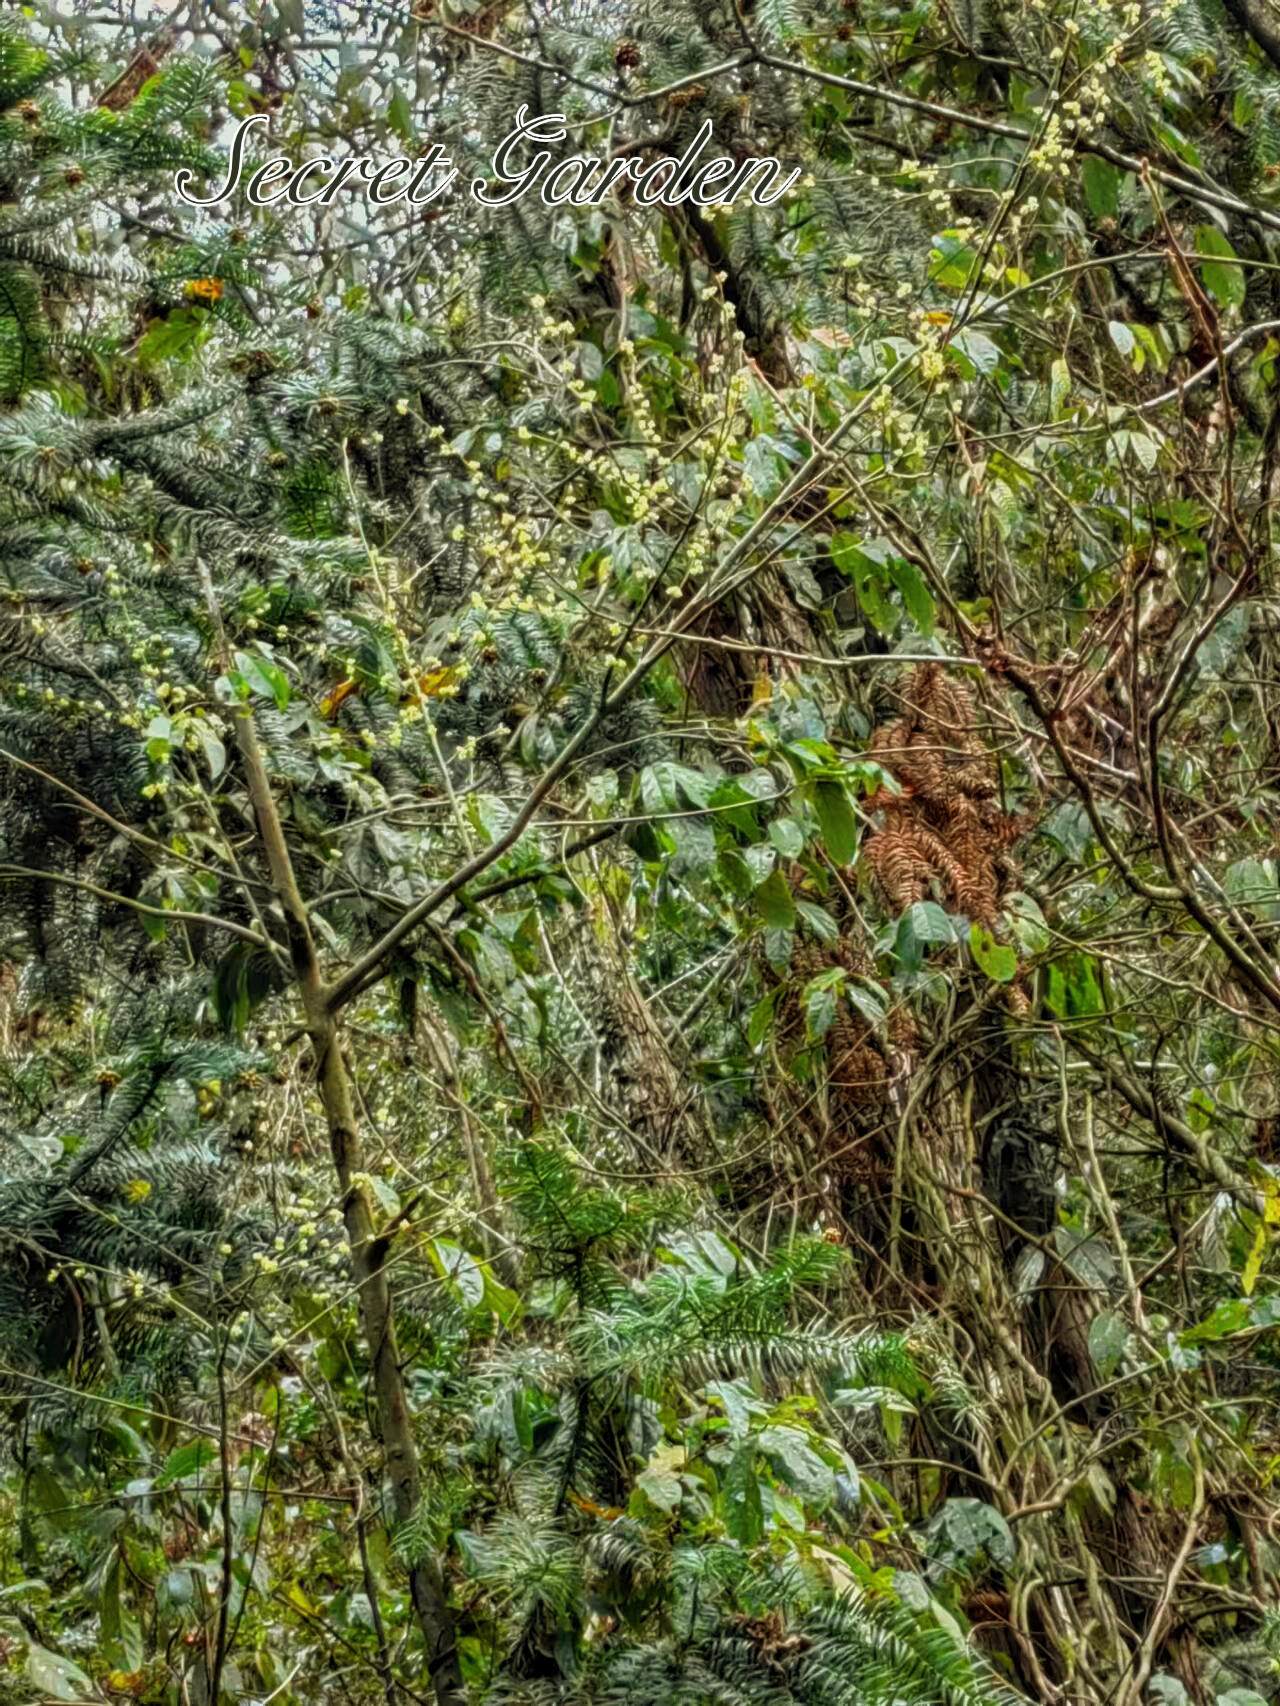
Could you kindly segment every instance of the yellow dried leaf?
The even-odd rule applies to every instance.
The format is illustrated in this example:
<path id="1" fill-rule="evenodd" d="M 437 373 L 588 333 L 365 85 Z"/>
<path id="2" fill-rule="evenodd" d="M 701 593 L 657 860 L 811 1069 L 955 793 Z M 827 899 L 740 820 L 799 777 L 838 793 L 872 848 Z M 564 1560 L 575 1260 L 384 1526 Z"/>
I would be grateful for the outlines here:
<path id="1" fill-rule="evenodd" d="M 346 698 L 356 689 L 356 683 L 349 679 L 338 683 L 328 696 L 321 702 L 320 709 L 321 715 L 326 718 L 333 716 Z"/>
<path id="2" fill-rule="evenodd" d="M 446 667 L 417 677 L 417 686 L 423 697 L 438 697 L 454 684 L 456 677 L 456 670 Z"/>
<path id="3" fill-rule="evenodd" d="M 1241 1285 L 1245 1296 L 1251 1295 L 1261 1270 L 1266 1242 L 1266 1222 L 1260 1220 L 1252 1245 L 1241 1272 Z"/>

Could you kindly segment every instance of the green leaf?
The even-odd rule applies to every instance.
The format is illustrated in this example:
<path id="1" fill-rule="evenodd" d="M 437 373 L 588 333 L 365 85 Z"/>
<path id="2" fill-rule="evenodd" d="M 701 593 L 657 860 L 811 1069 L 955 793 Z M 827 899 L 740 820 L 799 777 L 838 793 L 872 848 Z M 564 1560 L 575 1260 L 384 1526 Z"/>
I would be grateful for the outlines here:
<path id="1" fill-rule="evenodd" d="M 1051 939 L 1049 931 L 1040 908 L 1033 898 L 1020 891 L 1007 896 L 1006 909 L 1012 918 L 1014 932 L 1021 947 L 1026 953 L 1039 953 L 1048 947 Z"/>
<path id="2" fill-rule="evenodd" d="M 453 1241 L 438 1236 L 427 1244 L 426 1253 L 433 1267 L 453 1296 L 466 1307 L 497 1314 L 504 1323 L 510 1323 L 519 1312 L 520 1302 L 518 1294 L 498 1281 L 486 1263 L 479 1260 Z"/>
<path id="3" fill-rule="evenodd" d="M 1054 1243 L 1068 1269 L 1081 1284 L 1104 1295 L 1109 1294 L 1117 1274 L 1116 1261 L 1110 1249 L 1102 1240 L 1066 1226 L 1059 1225 L 1054 1231 Z"/>
<path id="4" fill-rule="evenodd" d="M 1119 169 L 1105 161 L 1089 155 L 1082 163 L 1081 176 L 1086 202 L 1091 212 L 1100 217 L 1114 216 L 1119 210 L 1121 185 L 1123 181 L 1123 175 Z"/>
<path id="5" fill-rule="evenodd" d="M 755 1446 L 749 1442 L 740 1447 L 725 1470 L 721 1485 L 722 1514 L 729 1537 L 743 1546 L 755 1546 L 763 1539 L 765 1525 L 764 1513 L 759 1480 L 755 1468 Z"/>
<path id="6" fill-rule="evenodd" d="M 776 1474 L 804 1501 L 821 1509 L 831 1502 L 835 1489 L 835 1472 L 817 1453 L 798 1429 L 777 1426 L 764 1428 L 754 1439 L 759 1451 L 767 1457 Z"/>
<path id="7" fill-rule="evenodd" d="M 917 1407 L 907 1398 L 892 1388 L 874 1385 L 862 1387 L 839 1389 L 831 1400 L 833 1407 L 857 1410 L 879 1409 L 884 1408 L 903 1414 L 913 1415 L 917 1413 Z"/>
<path id="8" fill-rule="evenodd" d="M 54 1528 L 60 1530 L 70 1527 L 75 1519 L 75 1508 L 69 1492 L 53 1474 L 46 1464 L 37 1460 L 32 1466 L 28 1479 L 29 1496 L 34 1507 L 43 1514 Z"/>
<path id="9" fill-rule="evenodd" d="M 391 129 L 406 143 L 415 137 L 410 102 L 401 88 L 397 84 L 387 108 L 387 118 Z"/>
<path id="10" fill-rule="evenodd" d="M 867 542 L 847 533 L 835 533 L 832 538 L 830 552 L 834 565 L 851 580 L 860 606 L 873 625 L 882 631 L 888 631 L 896 624 L 897 614 L 887 596 L 892 582 L 887 569 L 887 558 L 892 554 L 886 542 Z"/>
<path id="11" fill-rule="evenodd" d="M 1157 372 L 1163 373 L 1168 366 L 1172 355 L 1172 349 L 1165 328 L 1159 325 L 1150 327 L 1136 321 L 1131 327 L 1133 334 Z"/>
<path id="12" fill-rule="evenodd" d="M 773 1025 L 775 1007 L 779 992 L 776 988 L 763 998 L 753 1009 L 748 1021 L 747 1038 L 749 1046 L 756 1048 L 763 1042 Z"/>
<path id="13" fill-rule="evenodd" d="M 892 1582 L 893 1590 L 902 1603 L 914 1612 L 926 1611 L 930 1604 L 930 1596 L 926 1583 L 919 1574 L 901 1569 L 893 1569 L 892 1574 Z"/>
<path id="14" fill-rule="evenodd" d="M 682 1499 L 684 1490 L 679 1476 L 666 1468 L 650 1468 L 642 1472 L 637 1478 L 637 1484 L 651 1503 L 668 1515 L 674 1514 Z"/>
<path id="15" fill-rule="evenodd" d="M 1010 983 L 1017 974 L 1018 961 L 1016 951 L 1013 947 L 999 943 L 989 929 L 975 920 L 970 927 L 969 940 L 971 951 L 978 966 L 994 981 L 1000 983 Z"/>
<path id="16" fill-rule="evenodd" d="M 1152 1676 L 1149 1685 L 1150 1691 L 1157 1695 L 1163 1706 L 1188 1706 L 1189 1698 L 1185 1685 L 1181 1680 L 1169 1673 L 1160 1672 Z"/>
<path id="17" fill-rule="evenodd" d="M 124 1602 L 121 1595 L 121 1564 L 118 1551 L 105 1575 L 101 1603 L 101 1634 L 108 1647 L 108 1659 L 114 1666 L 127 1672 L 136 1671 L 143 1663 L 144 1649 L 140 1623 Z"/>
<path id="18" fill-rule="evenodd" d="M 737 1273 L 742 1259 L 740 1251 L 711 1230 L 700 1230 L 686 1234 L 678 1234 L 668 1240 L 668 1252 L 692 1272 L 700 1275 L 713 1274 L 723 1280 L 731 1278 Z"/>
<path id="19" fill-rule="evenodd" d="M 708 799 L 708 806 L 716 812 L 717 821 L 732 828 L 745 838 L 754 840 L 760 835 L 759 818 L 760 800 L 745 789 L 736 777 L 727 777 L 717 782 Z"/>
<path id="20" fill-rule="evenodd" d="M 209 318 L 204 308 L 173 308 L 166 318 L 156 321 L 139 341 L 133 355 L 141 366 L 168 360 L 182 360 L 192 355 L 209 334 Z"/>
<path id="21" fill-rule="evenodd" d="M 946 289 L 961 290 L 966 286 L 979 260 L 976 251 L 962 243 L 955 237 L 945 233 L 935 239 L 930 259 L 930 280 Z"/>
<path id="22" fill-rule="evenodd" d="M 836 1018 L 841 988 L 846 978 L 842 968 L 836 968 L 832 971 L 821 973 L 805 986 L 803 1001 L 806 1023 L 806 1033 L 810 1040 L 818 1040 L 829 1031 Z"/>
<path id="23" fill-rule="evenodd" d="M 437 1272 L 457 1298 L 468 1307 L 479 1307 L 483 1300 L 484 1282 L 479 1263 L 466 1251 L 452 1241 L 437 1237 L 427 1245 L 428 1256 Z"/>
<path id="24" fill-rule="evenodd" d="M 916 941 L 926 943 L 950 943 L 956 940 L 955 930 L 947 914 L 941 906 L 931 900 L 913 903 L 905 915 Z"/>
<path id="25" fill-rule="evenodd" d="M 263 656 L 238 651 L 235 655 L 236 668 L 252 690 L 273 699 L 278 710 L 284 710 L 291 701 L 291 690 L 287 677 L 278 665 Z"/>
<path id="26" fill-rule="evenodd" d="M 640 795 L 645 810 L 655 815 L 678 813 L 708 805 L 715 786 L 714 781 L 702 773 L 670 761 L 664 760 L 645 767 L 640 773 Z"/>
<path id="27" fill-rule="evenodd" d="M 1015 1546 L 1008 1523 L 999 1511 L 975 1498 L 949 1498 L 941 1510 L 930 1522 L 926 1531 L 928 1551 L 941 1562 L 970 1564 L 984 1554 L 996 1564 L 1009 1565 L 1014 1560 Z"/>
<path id="28" fill-rule="evenodd" d="M 32 1685 L 41 1695 L 60 1701 L 72 1701 L 99 1696 L 91 1677 L 75 1663 L 32 1642 L 28 1651 L 27 1672 Z"/>
<path id="29" fill-rule="evenodd" d="M 902 557 L 893 557 L 888 561 L 891 577 L 902 598 L 905 609 L 924 639 L 931 637 L 934 631 L 935 613 L 933 598 L 917 566 Z"/>
<path id="30" fill-rule="evenodd" d="M 675 818 L 667 825 L 677 852 L 670 868 L 675 876 L 690 871 L 706 871 L 714 864 L 716 857 L 716 843 L 714 825 L 704 819 Z"/>
<path id="31" fill-rule="evenodd" d="M 797 899 L 795 904 L 799 918 L 809 929 L 818 941 L 827 942 L 837 940 L 840 934 L 839 927 L 836 922 L 827 911 L 811 902 Z"/>
<path id="32" fill-rule="evenodd" d="M 718 1400 L 724 1409 L 731 1436 L 738 1440 L 747 1433 L 752 1415 L 765 1415 L 765 1408 L 744 1380 L 709 1381 L 704 1389 L 708 1396 Z"/>
<path id="33" fill-rule="evenodd" d="M 197 1439 L 177 1448 L 167 1459 L 155 1483 L 158 1489 L 183 1480 L 199 1476 L 206 1467 L 217 1459 L 218 1453 L 213 1443 L 204 1439 Z"/>
<path id="34" fill-rule="evenodd" d="M 768 830 L 769 840 L 779 853 L 788 858 L 796 858 L 803 851 L 805 840 L 804 833 L 800 826 L 794 819 L 788 817 L 775 820 L 769 824 Z"/>
<path id="35" fill-rule="evenodd" d="M 900 616 L 889 595 L 896 589 L 908 615 L 923 635 L 928 636 L 934 631 L 934 607 L 932 597 L 917 567 L 894 552 L 888 540 L 863 540 L 852 534 L 837 532 L 831 540 L 830 553 L 834 565 L 852 581 L 860 606 L 876 628 L 887 632 L 897 625 Z M 993 344 L 991 350 L 999 354 Z"/>
<path id="36" fill-rule="evenodd" d="M 1185 1345 L 1217 1341 L 1243 1331 L 1252 1326 L 1253 1308 L 1246 1299 L 1228 1299 L 1219 1303 L 1206 1319 L 1180 1334 L 1180 1342 Z"/>
<path id="37" fill-rule="evenodd" d="M 1248 602 L 1244 602 L 1225 614 L 1195 653 L 1195 661 L 1206 676 L 1217 677 L 1226 674 L 1241 654 L 1251 623 L 1251 612 Z"/>
<path id="38" fill-rule="evenodd" d="M 887 1015 L 888 1005 L 884 992 L 865 978 L 856 978 L 848 981 L 843 992 L 847 1002 L 874 1028 L 881 1028 Z"/>
<path id="39" fill-rule="evenodd" d="M 199 742 L 206 761 L 210 767 L 211 780 L 217 780 L 226 767 L 226 750 L 223 742 L 203 718 L 193 719 L 191 726 Z"/>
<path id="40" fill-rule="evenodd" d="M 790 931 L 794 929 L 796 918 L 795 904 L 788 884 L 781 870 L 776 867 L 756 890 L 754 898 L 757 910 L 767 926 L 772 929 Z"/>
<path id="41" fill-rule="evenodd" d="M 1195 235 L 1195 246 L 1197 254 L 1208 257 L 1201 265 L 1201 274 L 1205 287 L 1220 305 L 1226 307 L 1237 307 L 1244 303 L 1246 291 L 1245 277 L 1240 266 L 1235 264 L 1236 252 L 1227 238 L 1213 226 L 1205 225 L 1198 228 Z"/>
<path id="42" fill-rule="evenodd" d="M 1250 857 L 1236 862 L 1228 868 L 1223 877 L 1223 887 L 1228 897 L 1237 904 L 1256 906 L 1263 916 L 1274 920 L 1280 913 L 1280 886 L 1277 882 L 1275 862 L 1271 859 L 1261 860 Z"/>
<path id="43" fill-rule="evenodd" d="M 481 837 L 483 846 L 490 846 L 509 828 L 512 818 L 511 810 L 500 797 L 489 793 L 477 792 L 469 797 L 467 804 L 467 815 Z"/>
<path id="44" fill-rule="evenodd" d="M 832 780 L 818 779 L 812 786 L 813 803 L 818 817 L 827 854 L 835 865 L 843 867 L 852 864 L 857 852 L 857 827 L 847 794 L 842 784 Z"/>
<path id="45" fill-rule="evenodd" d="M 1159 453 L 1159 443 L 1147 433 L 1131 432 L 1128 436 L 1128 447 L 1146 472 L 1150 472 L 1155 466 Z"/>
<path id="46" fill-rule="evenodd" d="M 1095 1317 L 1090 1324 L 1088 1336 L 1089 1353 L 1101 1380 L 1108 1380 L 1119 1365 L 1128 1343 L 1129 1329 L 1121 1317 L 1111 1311 L 1104 1311 Z"/>
<path id="47" fill-rule="evenodd" d="M 1067 362 L 1062 358 L 1058 358 L 1051 364 L 1050 405 L 1055 419 L 1061 418 L 1064 406 L 1069 399 L 1071 391 L 1071 376 Z"/>
<path id="48" fill-rule="evenodd" d="M 951 347 L 962 352 L 977 373 L 985 376 L 995 371 L 999 364 L 1001 353 L 1000 349 L 990 338 L 976 331 L 962 331 L 953 338 Z"/>

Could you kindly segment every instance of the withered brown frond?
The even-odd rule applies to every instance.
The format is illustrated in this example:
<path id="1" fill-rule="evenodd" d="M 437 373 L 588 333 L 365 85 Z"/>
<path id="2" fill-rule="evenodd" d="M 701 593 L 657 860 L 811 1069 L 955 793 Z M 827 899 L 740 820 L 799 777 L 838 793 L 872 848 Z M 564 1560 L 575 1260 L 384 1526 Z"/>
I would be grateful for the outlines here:
<path id="1" fill-rule="evenodd" d="M 982 739 L 971 694 L 964 684 L 947 678 L 939 662 L 915 667 L 903 693 L 903 712 L 896 721 L 875 731 L 867 752 L 893 774 L 902 787 L 901 794 L 877 793 L 873 804 L 883 813 L 883 823 L 864 844 L 869 870 L 888 903 L 899 910 L 934 894 L 971 918 L 990 926 L 997 915 L 999 896 L 1015 872 L 1004 851 L 1029 829 L 1033 817 L 1003 813 L 996 803 L 999 783 L 996 761 Z"/>

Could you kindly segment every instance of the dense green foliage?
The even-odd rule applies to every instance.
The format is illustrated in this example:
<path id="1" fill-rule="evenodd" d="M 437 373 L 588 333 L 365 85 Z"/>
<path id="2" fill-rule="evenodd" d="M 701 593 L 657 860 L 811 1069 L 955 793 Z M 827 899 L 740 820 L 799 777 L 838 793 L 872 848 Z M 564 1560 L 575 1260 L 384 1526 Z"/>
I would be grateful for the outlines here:
<path id="1" fill-rule="evenodd" d="M 889 4 L 887 0 L 584 0 L 564 6 L 200 0 L 149 21 L 112 4 L 10 8 L 0 20 L 0 1688 L 4 1699 L 680 1706 L 1259 1704 L 1279 1699 L 1280 891 L 1280 619 L 1272 557 L 1280 432 L 1280 35 L 1263 0 Z M 771 207 L 480 206 L 465 190 L 520 107 L 561 114 L 586 155 L 677 158 L 708 117 L 720 152 L 776 156 L 800 177 Z M 435 201 L 375 208 L 355 192 L 303 209 L 180 205 L 175 170 L 218 184 L 235 122 L 268 113 L 272 152 L 449 153 L 462 179 Z"/>

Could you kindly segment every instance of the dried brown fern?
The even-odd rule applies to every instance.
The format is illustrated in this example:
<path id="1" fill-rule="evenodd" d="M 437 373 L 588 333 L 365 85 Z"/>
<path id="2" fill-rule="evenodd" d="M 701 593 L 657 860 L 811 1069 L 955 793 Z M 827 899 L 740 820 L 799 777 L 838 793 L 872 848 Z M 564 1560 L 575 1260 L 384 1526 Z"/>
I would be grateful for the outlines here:
<path id="1" fill-rule="evenodd" d="M 999 776 L 996 760 L 981 736 L 975 704 L 966 686 L 947 677 L 940 662 L 916 666 L 903 689 L 901 715 L 874 733 L 868 753 L 893 775 L 901 791 L 880 790 L 868 804 L 881 814 L 879 824 L 864 843 L 866 866 L 878 890 L 896 911 L 934 896 L 971 919 L 993 926 L 1001 897 L 1018 873 L 1008 850 L 1029 827 L 1032 818 L 1003 812 L 998 802 Z M 825 1092 L 820 1130 L 813 1129 L 811 1092 L 797 1088 L 797 1122 L 810 1131 L 809 1165 L 815 1157 L 831 1185 L 867 1184 L 887 1166 L 884 1138 L 892 1086 L 918 1039 L 910 1014 L 901 1003 L 890 1010 L 885 1036 L 842 995 L 820 1048 L 825 1058 Z M 845 935 L 832 943 L 798 943 L 776 1008 L 774 1042 L 782 1061 L 814 1046 L 806 1032 L 803 991 L 810 980 L 839 965 L 852 978 L 875 979 L 874 964 L 856 940 Z"/>
<path id="2" fill-rule="evenodd" d="M 904 690 L 902 716 L 875 732 L 867 750 L 901 784 L 901 793 L 878 792 L 873 803 L 883 814 L 881 825 L 864 844 L 868 867 L 887 903 L 900 910 L 935 893 L 971 918 L 990 926 L 995 920 L 1000 895 L 1016 872 L 1006 850 L 1027 830 L 1030 819 L 1003 812 L 996 804 L 998 768 L 980 733 L 972 697 L 964 684 L 946 678 L 939 662 L 917 665 Z"/>

